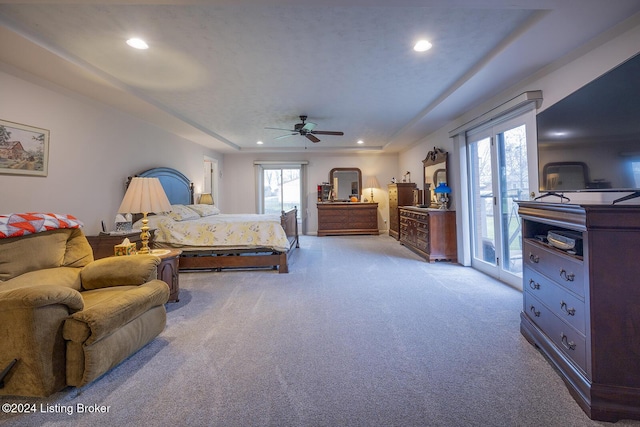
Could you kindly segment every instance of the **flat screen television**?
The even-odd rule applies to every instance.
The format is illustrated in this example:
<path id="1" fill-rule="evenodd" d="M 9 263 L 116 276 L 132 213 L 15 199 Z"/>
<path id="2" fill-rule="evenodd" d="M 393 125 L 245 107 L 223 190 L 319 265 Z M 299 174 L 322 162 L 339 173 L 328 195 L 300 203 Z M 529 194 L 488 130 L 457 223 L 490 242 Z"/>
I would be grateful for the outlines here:
<path id="1" fill-rule="evenodd" d="M 539 179 L 539 190 L 543 193 L 562 194 L 566 192 L 602 191 L 632 192 L 627 198 L 640 196 L 640 55 L 637 55 L 574 92 L 538 114 L 536 119 Z"/>

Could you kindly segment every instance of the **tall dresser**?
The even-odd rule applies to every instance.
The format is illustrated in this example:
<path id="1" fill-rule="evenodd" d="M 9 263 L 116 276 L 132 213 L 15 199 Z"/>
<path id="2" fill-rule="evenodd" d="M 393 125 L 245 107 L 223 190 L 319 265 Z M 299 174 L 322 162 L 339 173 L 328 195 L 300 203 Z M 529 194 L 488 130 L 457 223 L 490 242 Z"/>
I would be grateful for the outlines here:
<path id="1" fill-rule="evenodd" d="M 389 204 L 389 235 L 399 240 L 400 221 L 398 208 L 402 206 L 412 206 L 414 203 L 414 195 L 413 190 L 417 188 L 415 183 L 394 183 L 388 184 Z"/>
<path id="2" fill-rule="evenodd" d="M 521 333 L 533 344 L 539 347 L 557 369 L 575 400 L 592 420 L 610 421 L 627 418 L 640 420 L 640 263 L 637 256 L 640 246 L 640 206 L 620 205 L 579 205 L 532 202 L 519 202 L 519 214 L 522 220 L 523 252 L 523 310 L 521 314 Z M 563 247 L 562 237 L 553 244 L 547 239 L 548 231 L 553 231 L 552 236 L 565 235 L 580 243 L 573 248 Z"/>

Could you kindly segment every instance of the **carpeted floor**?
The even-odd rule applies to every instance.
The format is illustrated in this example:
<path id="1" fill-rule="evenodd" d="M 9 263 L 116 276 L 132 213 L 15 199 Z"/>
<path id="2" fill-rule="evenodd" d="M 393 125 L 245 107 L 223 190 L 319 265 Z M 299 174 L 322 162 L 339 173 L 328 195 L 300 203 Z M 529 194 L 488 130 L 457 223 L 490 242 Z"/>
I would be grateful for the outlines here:
<path id="1" fill-rule="evenodd" d="M 563 382 L 541 354 L 519 334 L 519 314 L 522 303 L 521 293 L 474 270 L 449 263 L 427 263 L 387 236 L 323 237 L 302 236 L 301 246 L 291 261 L 289 275 L 263 270 L 180 274 L 180 302 L 168 305 L 168 327 L 158 338 L 97 381 L 81 390 L 69 389 L 45 399 L 0 398 L 0 403 L 35 402 L 38 413 L 8 416 L 0 413 L 0 423 L 9 426 L 125 425 L 168 426 L 179 425 L 208 426 L 582 426 L 610 424 L 590 421 L 570 396 Z M 77 413 L 78 404 L 108 406 L 108 413 Z M 624 420 L 615 425 L 640 426 L 640 422 Z"/>

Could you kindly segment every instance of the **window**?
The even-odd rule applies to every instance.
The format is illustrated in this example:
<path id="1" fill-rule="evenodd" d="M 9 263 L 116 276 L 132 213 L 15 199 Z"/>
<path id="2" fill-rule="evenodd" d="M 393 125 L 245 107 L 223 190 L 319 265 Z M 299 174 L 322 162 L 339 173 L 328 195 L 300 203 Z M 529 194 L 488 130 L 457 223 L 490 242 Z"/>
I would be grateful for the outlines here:
<path id="1" fill-rule="evenodd" d="M 295 207 L 301 207 L 301 168 L 268 168 L 264 167 L 263 172 L 262 181 L 263 213 L 273 213 L 278 214 L 283 211 L 287 211 Z"/>
<path id="2" fill-rule="evenodd" d="M 258 191 L 257 198 L 258 212 L 268 214 L 281 214 L 282 211 L 288 211 L 297 206 L 298 212 L 298 221 L 301 234 L 305 234 L 305 224 L 303 212 L 306 212 L 306 201 L 303 196 L 304 192 L 305 184 L 306 161 L 294 162 L 287 162 L 255 161 L 257 186 Z"/>

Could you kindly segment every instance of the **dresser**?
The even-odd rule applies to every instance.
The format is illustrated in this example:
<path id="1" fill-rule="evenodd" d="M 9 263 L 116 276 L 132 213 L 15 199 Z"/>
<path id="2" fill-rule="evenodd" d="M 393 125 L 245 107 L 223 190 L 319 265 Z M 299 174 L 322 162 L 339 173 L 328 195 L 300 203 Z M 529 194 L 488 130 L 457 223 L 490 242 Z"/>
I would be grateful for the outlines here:
<path id="1" fill-rule="evenodd" d="M 343 202 L 317 203 L 318 221 L 318 236 L 339 235 L 379 234 L 378 223 L 377 203 Z"/>
<path id="2" fill-rule="evenodd" d="M 457 261 L 456 218 L 454 211 L 406 206 L 399 209 L 400 232 L 399 239 L 401 244 L 409 248 L 430 262 L 445 260 L 453 262 Z"/>
<path id="3" fill-rule="evenodd" d="M 388 184 L 389 206 L 389 236 L 399 239 L 400 224 L 399 207 L 404 206 L 410 206 L 414 205 L 414 189 L 416 189 L 416 183 L 394 183 Z"/>
<path id="4" fill-rule="evenodd" d="M 560 374 L 575 400 L 592 420 L 613 421 L 626 418 L 640 419 L 640 263 L 637 258 L 640 245 L 640 206 L 608 205 L 577 205 L 534 202 L 519 202 L 519 214 L 522 220 L 523 252 L 523 310 L 521 314 L 521 334 L 544 353 Z M 549 231 L 562 234 L 574 233 L 574 237 L 582 237 L 582 246 L 572 250 L 561 250 L 550 244 L 546 237 Z"/>

